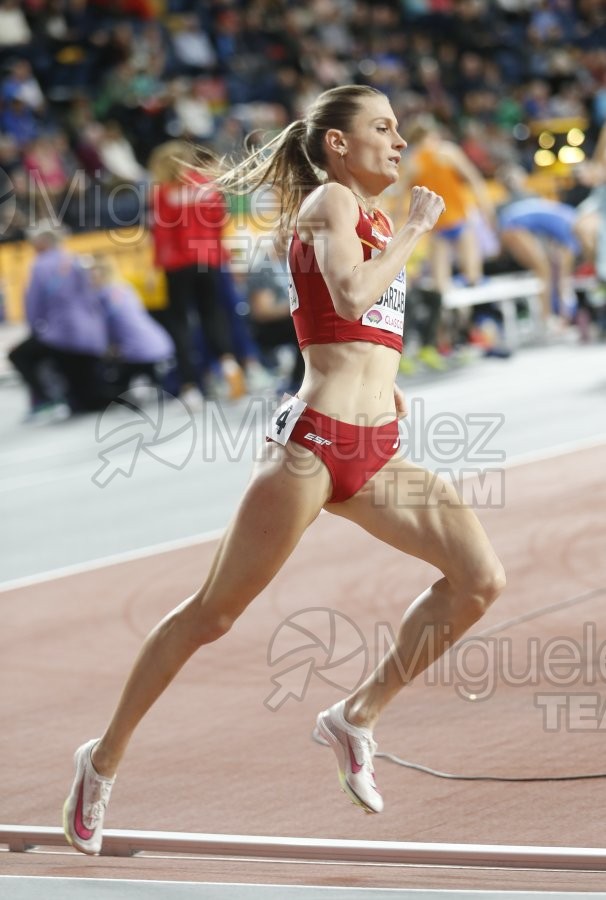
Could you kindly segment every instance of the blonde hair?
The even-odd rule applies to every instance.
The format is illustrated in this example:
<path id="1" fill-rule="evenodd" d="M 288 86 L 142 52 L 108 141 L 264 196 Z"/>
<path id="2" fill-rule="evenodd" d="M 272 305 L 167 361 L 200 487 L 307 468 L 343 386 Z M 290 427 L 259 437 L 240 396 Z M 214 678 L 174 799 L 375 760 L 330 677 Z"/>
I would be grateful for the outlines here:
<path id="1" fill-rule="evenodd" d="M 270 141 L 247 155 L 238 163 L 230 164 L 224 160 L 200 161 L 197 170 L 211 179 L 224 193 L 240 195 L 247 194 L 264 185 L 277 189 L 280 199 L 280 231 L 288 231 L 304 198 L 323 182 L 319 173 L 327 168 L 324 139 L 328 129 L 337 129 L 347 133 L 351 128 L 352 120 L 360 110 L 361 102 L 368 97 L 383 96 L 381 92 L 369 86 L 359 85 L 347 85 L 326 90 L 311 105 L 304 119 L 294 121 Z"/>
<path id="2" fill-rule="evenodd" d="M 177 181 L 183 178 L 184 167 L 190 166 L 195 162 L 196 156 L 195 148 L 188 142 L 184 140 L 171 140 L 156 147 L 152 152 L 148 161 L 148 169 L 154 181 L 161 184 Z"/>
<path id="3" fill-rule="evenodd" d="M 408 124 L 406 134 L 406 139 L 409 145 L 413 146 L 421 142 L 428 136 L 434 134 L 441 135 L 441 128 L 438 122 L 429 114 L 420 114 Z"/>

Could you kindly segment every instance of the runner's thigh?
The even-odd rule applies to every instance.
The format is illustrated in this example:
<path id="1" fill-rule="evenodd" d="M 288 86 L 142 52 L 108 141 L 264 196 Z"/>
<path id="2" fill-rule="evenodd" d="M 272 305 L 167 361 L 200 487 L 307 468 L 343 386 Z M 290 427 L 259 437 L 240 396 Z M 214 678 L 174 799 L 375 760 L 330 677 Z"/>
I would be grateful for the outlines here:
<path id="1" fill-rule="evenodd" d="M 284 447 L 271 443 L 266 446 L 235 516 L 222 540 L 209 576 L 201 592 L 206 611 L 216 605 L 222 614 L 239 615 L 248 604 L 271 580 L 293 551 L 304 531 L 318 515 L 331 492 L 331 483 L 328 471 L 321 461 L 305 448 L 288 445 Z"/>
<path id="2" fill-rule="evenodd" d="M 500 565 L 483 528 L 474 512 L 462 502 L 455 488 L 438 476 L 412 464 L 400 457 L 394 457 L 352 498 L 340 504 L 327 504 L 327 510 L 351 520 L 382 541 L 406 553 L 424 560 L 441 570 L 454 586 L 463 585 L 472 575 L 477 577 L 480 572 Z"/>

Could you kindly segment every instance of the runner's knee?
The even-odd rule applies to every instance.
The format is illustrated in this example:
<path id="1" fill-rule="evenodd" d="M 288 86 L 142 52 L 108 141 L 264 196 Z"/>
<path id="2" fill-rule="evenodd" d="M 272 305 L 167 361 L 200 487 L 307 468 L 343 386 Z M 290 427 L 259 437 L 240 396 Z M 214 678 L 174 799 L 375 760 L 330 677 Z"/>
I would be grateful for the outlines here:
<path id="1" fill-rule="evenodd" d="M 477 618 L 481 617 L 488 608 L 498 597 L 505 588 L 506 578 L 503 565 L 496 559 L 479 566 L 474 572 L 467 593 L 469 603 L 477 614 Z"/>
<path id="2" fill-rule="evenodd" d="M 237 617 L 226 613 L 219 613 L 206 608 L 199 598 L 194 598 L 168 616 L 159 626 L 167 637 L 176 631 L 181 636 L 180 640 L 188 646 L 190 653 L 194 652 L 202 646 L 213 642 L 224 636 L 231 628 Z"/>
<path id="3" fill-rule="evenodd" d="M 196 619 L 193 630 L 192 637 L 196 642 L 197 646 L 202 646 L 214 642 L 218 640 L 229 632 L 235 621 L 236 617 L 225 613 L 215 613 L 205 612 L 203 607 Z"/>

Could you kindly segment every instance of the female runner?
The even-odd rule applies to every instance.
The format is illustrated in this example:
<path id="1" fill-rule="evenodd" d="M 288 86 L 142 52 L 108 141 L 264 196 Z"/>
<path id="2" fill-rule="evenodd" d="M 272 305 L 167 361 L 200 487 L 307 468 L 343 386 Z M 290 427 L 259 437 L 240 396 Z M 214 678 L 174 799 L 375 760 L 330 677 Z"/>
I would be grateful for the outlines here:
<path id="1" fill-rule="evenodd" d="M 273 416 L 264 455 L 220 544 L 207 578 L 199 590 L 169 613 L 148 635 L 103 737 L 86 742 L 75 753 L 76 775 L 64 808 L 64 828 L 68 841 L 84 853 L 97 854 L 101 849 L 103 818 L 118 766 L 136 725 L 190 657 L 203 645 L 219 639 L 281 568 L 306 530 L 323 508 L 355 522 L 377 538 L 438 568 L 443 575 L 405 610 L 394 644 L 375 670 L 351 695 L 318 715 L 317 727 L 336 753 L 341 784 L 352 800 L 370 812 L 380 812 L 384 804 L 374 782 L 372 732 L 381 711 L 394 695 L 476 622 L 504 586 L 503 569 L 474 513 L 463 505 L 454 489 L 398 456 L 398 415 L 405 414 L 404 399 L 394 384 L 402 348 L 405 279 L 403 269 L 419 238 L 433 227 L 445 206 L 441 197 L 424 188 L 413 187 L 407 223 L 394 235 L 375 202 L 382 191 L 397 180 L 401 152 L 406 148 L 387 97 L 370 87 L 346 86 L 325 91 L 311 107 L 305 120 L 294 122 L 267 146 L 216 180 L 227 191 L 270 184 L 282 188 L 283 225 L 295 225 L 289 252 L 293 315 L 305 361 L 305 376 L 297 396 L 286 401 Z"/>

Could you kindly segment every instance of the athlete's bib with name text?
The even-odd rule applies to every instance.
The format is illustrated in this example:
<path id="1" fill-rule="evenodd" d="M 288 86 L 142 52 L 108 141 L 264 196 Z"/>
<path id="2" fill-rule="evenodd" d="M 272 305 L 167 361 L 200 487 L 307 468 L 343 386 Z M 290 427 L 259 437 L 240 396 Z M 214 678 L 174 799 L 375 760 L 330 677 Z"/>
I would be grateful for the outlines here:
<path id="1" fill-rule="evenodd" d="M 404 331 L 404 322 L 406 291 L 406 270 L 402 269 L 382 296 L 362 316 L 361 323 L 366 326 L 377 328 L 402 335 Z"/>

